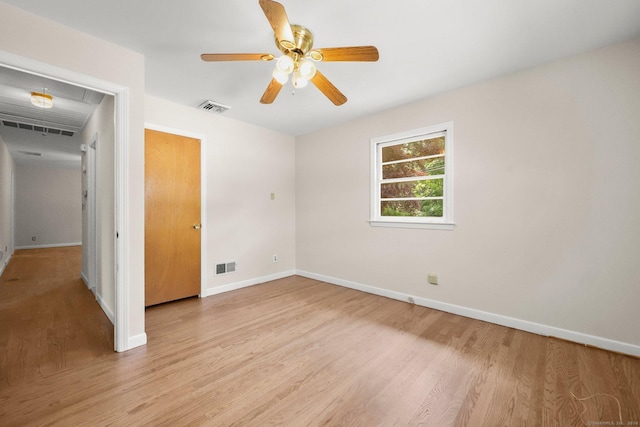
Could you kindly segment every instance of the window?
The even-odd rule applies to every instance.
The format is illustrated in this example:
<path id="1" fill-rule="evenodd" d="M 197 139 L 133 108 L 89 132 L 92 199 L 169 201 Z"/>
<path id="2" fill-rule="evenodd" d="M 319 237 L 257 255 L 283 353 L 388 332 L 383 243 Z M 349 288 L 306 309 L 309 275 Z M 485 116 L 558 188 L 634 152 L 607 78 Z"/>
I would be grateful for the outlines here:
<path id="1" fill-rule="evenodd" d="M 370 225 L 377 226 L 416 228 L 453 229 L 453 122 L 371 139 L 371 212 Z"/>

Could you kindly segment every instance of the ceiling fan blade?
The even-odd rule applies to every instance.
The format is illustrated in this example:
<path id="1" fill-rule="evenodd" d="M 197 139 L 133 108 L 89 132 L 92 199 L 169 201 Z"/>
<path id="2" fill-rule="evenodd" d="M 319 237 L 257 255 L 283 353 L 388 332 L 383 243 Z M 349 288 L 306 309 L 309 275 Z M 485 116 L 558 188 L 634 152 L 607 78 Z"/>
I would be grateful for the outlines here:
<path id="1" fill-rule="evenodd" d="M 220 54 L 202 54 L 201 59 L 208 62 L 215 61 L 245 61 L 258 60 L 269 61 L 274 59 L 274 56 L 272 54 L 250 53 L 224 53 Z"/>
<path id="2" fill-rule="evenodd" d="M 323 74 L 318 71 L 317 70 L 315 76 L 311 80 L 312 83 L 333 103 L 337 106 L 344 104 L 347 100 L 346 96 L 339 91 Z"/>
<path id="3" fill-rule="evenodd" d="M 321 61 L 353 61 L 374 62 L 379 59 L 379 52 L 375 46 L 355 46 L 351 47 L 346 47 L 328 48 L 316 49 L 310 53 L 313 59 L 315 52 L 319 52 L 322 57 Z"/>
<path id="4" fill-rule="evenodd" d="M 283 5 L 277 2 L 270 0 L 259 0 L 259 3 L 262 9 L 273 29 L 275 35 L 278 41 L 288 41 L 293 47 L 294 43 L 294 36 L 285 10 Z"/>
<path id="5" fill-rule="evenodd" d="M 261 104 L 270 104 L 274 101 L 277 96 L 283 85 L 274 78 L 272 79 L 260 100 Z"/>

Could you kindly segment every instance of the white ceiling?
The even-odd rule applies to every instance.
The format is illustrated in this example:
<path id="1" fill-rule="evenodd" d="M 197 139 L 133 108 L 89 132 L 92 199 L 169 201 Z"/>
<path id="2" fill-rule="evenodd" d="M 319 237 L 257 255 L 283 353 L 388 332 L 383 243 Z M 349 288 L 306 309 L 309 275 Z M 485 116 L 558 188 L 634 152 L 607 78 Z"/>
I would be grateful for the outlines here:
<path id="1" fill-rule="evenodd" d="M 3 0 L 20 8 L 143 53 L 146 59 L 146 93 L 194 107 L 208 99 L 233 107 L 224 116 L 294 135 L 304 134 L 470 84 L 628 39 L 640 36 L 640 0 L 426 0 L 326 0 L 320 1 L 282 0 L 291 23 L 304 25 L 314 33 L 316 48 L 373 44 L 379 48 L 380 60 L 375 63 L 319 63 L 319 68 L 349 99 L 345 105 L 336 107 L 311 85 L 292 94 L 289 82 L 272 105 L 261 105 L 259 100 L 270 80 L 274 62 L 240 62 L 206 63 L 199 58 L 201 53 L 277 53 L 271 28 L 256 0 L 134 0 L 87 1 L 81 0 Z"/>
<path id="2" fill-rule="evenodd" d="M 0 65 L 0 133 L 16 163 L 25 166 L 40 166 L 44 164 L 50 167 L 79 168 L 81 155 L 80 148 L 82 141 L 80 135 L 87 122 L 103 98 L 104 94 L 37 75 L 23 72 Z M 30 97 L 31 92 L 44 92 L 53 96 L 54 109 L 42 109 L 31 104 Z"/>

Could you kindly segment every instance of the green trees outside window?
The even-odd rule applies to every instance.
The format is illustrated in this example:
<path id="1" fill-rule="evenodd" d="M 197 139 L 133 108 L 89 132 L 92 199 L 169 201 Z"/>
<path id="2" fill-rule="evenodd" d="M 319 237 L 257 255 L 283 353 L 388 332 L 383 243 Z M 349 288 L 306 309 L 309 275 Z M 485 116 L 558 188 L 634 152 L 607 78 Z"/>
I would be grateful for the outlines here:
<path id="1" fill-rule="evenodd" d="M 415 217 L 443 217 L 443 211 L 445 162 L 445 136 L 440 136 L 432 138 L 381 147 L 382 173 L 382 178 L 380 186 L 380 214 L 384 217 L 394 216 Z"/>

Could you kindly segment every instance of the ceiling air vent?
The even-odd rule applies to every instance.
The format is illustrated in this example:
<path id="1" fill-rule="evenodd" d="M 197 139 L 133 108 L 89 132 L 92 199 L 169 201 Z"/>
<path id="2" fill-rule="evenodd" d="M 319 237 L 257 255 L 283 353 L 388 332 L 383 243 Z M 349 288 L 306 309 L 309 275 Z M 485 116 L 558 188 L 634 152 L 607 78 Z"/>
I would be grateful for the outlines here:
<path id="1" fill-rule="evenodd" d="M 73 131 L 70 131 L 53 128 L 49 128 L 41 126 L 28 124 L 29 123 L 20 123 L 6 120 L 2 120 L 2 124 L 7 127 L 19 128 L 20 129 L 35 131 L 43 134 L 47 133 L 66 136 L 73 137 L 74 133 Z"/>
<path id="2" fill-rule="evenodd" d="M 220 114 L 225 112 L 231 108 L 231 107 L 220 104 L 210 100 L 208 100 L 200 104 L 198 108 L 204 111 L 212 112 Z"/>

